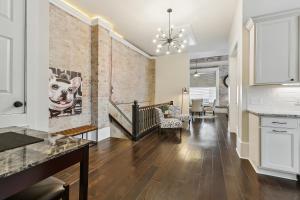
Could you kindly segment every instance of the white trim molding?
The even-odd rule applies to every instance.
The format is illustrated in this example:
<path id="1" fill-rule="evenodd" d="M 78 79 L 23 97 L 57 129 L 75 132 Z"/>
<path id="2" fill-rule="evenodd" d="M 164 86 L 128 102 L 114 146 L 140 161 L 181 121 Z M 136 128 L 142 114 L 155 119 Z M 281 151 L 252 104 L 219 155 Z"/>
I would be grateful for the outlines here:
<path id="1" fill-rule="evenodd" d="M 156 57 L 151 56 L 142 50 L 138 48 L 126 40 L 118 34 L 113 30 L 113 25 L 99 16 L 94 18 L 91 18 L 86 14 L 74 6 L 68 3 L 63 0 L 49 0 L 49 2 L 63 10 L 69 14 L 77 18 L 83 22 L 91 26 L 98 25 L 102 27 L 110 32 L 111 37 L 120 42 L 124 45 L 142 55 L 150 59 L 155 59 Z"/>
<path id="2" fill-rule="evenodd" d="M 236 151 L 239 157 L 243 159 L 248 159 L 249 155 L 249 143 L 247 142 L 242 142 L 240 138 L 237 135 L 237 138 Z"/>
<path id="3" fill-rule="evenodd" d="M 70 4 L 62 0 L 49 0 L 49 2 L 56 6 L 60 8 L 69 14 L 79 19 L 83 22 L 89 25 L 92 25 L 90 17 L 82 12 L 81 12 L 73 6 Z"/>
<path id="4" fill-rule="evenodd" d="M 257 174 L 268 175 L 270 176 L 283 178 L 292 180 L 296 181 L 297 179 L 297 174 L 294 174 L 282 172 L 278 171 L 270 170 L 265 169 L 256 167 L 252 162 L 250 159 L 248 159 L 251 165 Z"/>
<path id="5" fill-rule="evenodd" d="M 84 134 L 83 137 L 89 140 L 93 141 L 97 141 L 98 142 L 106 139 L 111 137 L 110 132 L 110 127 L 106 127 L 104 128 L 99 128 L 98 131 L 98 137 L 96 140 L 96 131 L 89 132 L 87 135 L 87 138 L 86 138 Z M 77 138 L 81 138 L 81 135 L 77 135 L 79 136 L 74 136 Z"/>

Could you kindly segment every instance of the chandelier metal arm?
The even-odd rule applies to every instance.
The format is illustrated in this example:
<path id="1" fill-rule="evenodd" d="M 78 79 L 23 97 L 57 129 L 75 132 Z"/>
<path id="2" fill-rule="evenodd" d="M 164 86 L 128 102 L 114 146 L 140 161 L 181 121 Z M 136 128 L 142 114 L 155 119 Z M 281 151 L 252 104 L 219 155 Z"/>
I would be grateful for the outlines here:
<path id="1" fill-rule="evenodd" d="M 171 52 L 171 50 L 175 50 L 179 53 L 183 51 L 181 50 L 186 46 L 183 44 L 187 43 L 187 41 L 181 39 L 183 35 L 184 30 L 182 29 L 178 31 L 175 31 L 174 27 L 171 24 L 171 16 L 172 10 L 171 8 L 167 10 L 168 14 L 168 31 L 164 32 L 161 28 L 158 29 L 159 33 L 159 34 L 156 35 L 156 39 L 153 40 L 153 43 L 157 43 L 158 41 L 156 53 L 157 52 L 158 54 L 162 49 L 167 49 L 166 54 L 170 54 Z"/>

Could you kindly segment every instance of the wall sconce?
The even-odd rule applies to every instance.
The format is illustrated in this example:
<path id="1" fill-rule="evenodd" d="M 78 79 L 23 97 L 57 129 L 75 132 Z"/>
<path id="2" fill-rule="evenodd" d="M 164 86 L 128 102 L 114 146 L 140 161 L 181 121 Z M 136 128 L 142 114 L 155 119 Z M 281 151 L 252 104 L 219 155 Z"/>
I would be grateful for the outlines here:
<path id="1" fill-rule="evenodd" d="M 185 86 L 183 89 L 182 87 L 182 94 L 188 94 L 188 90 Z"/>

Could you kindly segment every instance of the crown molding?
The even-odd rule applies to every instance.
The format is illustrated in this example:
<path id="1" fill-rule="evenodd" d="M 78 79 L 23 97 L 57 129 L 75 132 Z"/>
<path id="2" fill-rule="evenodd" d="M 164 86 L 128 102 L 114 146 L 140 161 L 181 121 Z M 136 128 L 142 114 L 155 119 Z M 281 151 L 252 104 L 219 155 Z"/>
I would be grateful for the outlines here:
<path id="1" fill-rule="evenodd" d="M 84 14 L 85 13 L 81 12 L 62 0 L 49 0 L 49 2 L 56 6 L 60 8 L 69 14 L 77 18 L 83 22 L 89 25 L 91 25 L 91 20 L 89 16 Z"/>
<path id="2" fill-rule="evenodd" d="M 90 18 L 89 16 L 82 12 L 77 9 L 63 0 L 49 0 L 49 2 L 63 10 L 69 14 L 75 17 L 85 23 L 91 26 L 99 25 L 100 26 L 109 31 L 111 37 L 120 42 L 124 45 L 149 59 L 155 59 L 156 57 L 151 56 L 142 50 L 138 48 L 123 38 L 121 37 L 113 31 L 113 25 L 107 21 L 102 19 L 100 18 L 102 17 Z"/>
<path id="3" fill-rule="evenodd" d="M 98 25 L 110 31 L 114 30 L 113 29 L 113 25 L 110 23 L 104 20 L 99 17 L 97 17 L 92 19 L 91 20 L 91 24 L 92 26 L 97 25 Z"/>

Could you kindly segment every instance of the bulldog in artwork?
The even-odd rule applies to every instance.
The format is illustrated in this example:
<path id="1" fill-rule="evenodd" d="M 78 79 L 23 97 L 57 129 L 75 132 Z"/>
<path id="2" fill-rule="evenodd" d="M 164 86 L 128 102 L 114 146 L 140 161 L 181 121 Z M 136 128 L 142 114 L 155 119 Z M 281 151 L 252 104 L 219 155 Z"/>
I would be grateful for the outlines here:
<path id="1" fill-rule="evenodd" d="M 76 77 L 70 80 L 69 76 L 66 74 L 61 74 L 58 76 L 50 72 L 49 83 L 49 105 L 50 117 L 55 117 L 61 114 L 72 114 L 72 110 L 74 106 L 75 102 L 75 94 L 81 85 L 81 79 L 80 77 Z"/>

